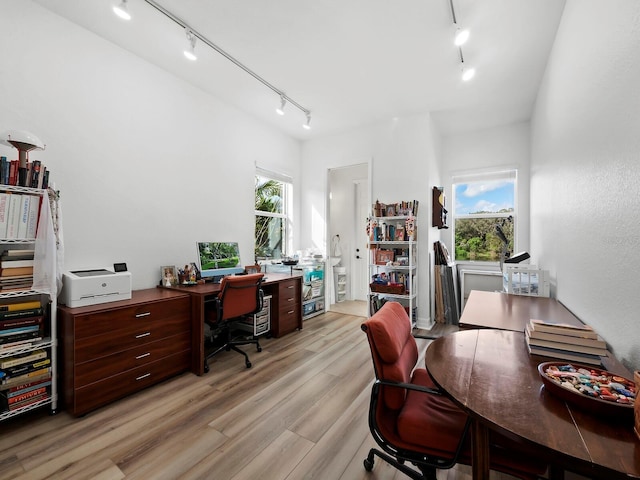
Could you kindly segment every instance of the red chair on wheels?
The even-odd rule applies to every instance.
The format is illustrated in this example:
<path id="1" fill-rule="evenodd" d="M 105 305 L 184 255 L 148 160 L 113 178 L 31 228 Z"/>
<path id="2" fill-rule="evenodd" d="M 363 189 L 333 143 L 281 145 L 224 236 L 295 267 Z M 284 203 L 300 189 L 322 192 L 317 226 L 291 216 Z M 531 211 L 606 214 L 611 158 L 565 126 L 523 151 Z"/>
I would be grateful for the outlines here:
<path id="1" fill-rule="evenodd" d="M 436 480 L 436 469 L 448 469 L 459 463 L 470 464 L 470 440 L 468 434 L 471 425 L 468 416 L 437 388 L 425 368 L 415 368 L 418 357 L 417 345 L 411 331 L 411 322 L 403 306 L 396 302 L 386 302 L 379 311 L 362 324 L 361 328 L 367 334 L 373 361 L 376 380 L 372 388 L 369 413 L 369 427 L 373 437 L 382 450 L 372 448 L 364 462 L 365 469 L 370 472 L 374 466 L 374 456 L 381 458 L 414 480 Z M 546 471 L 546 466 L 505 439 L 492 438 L 491 468 L 524 479 L 535 479 Z M 501 440 L 506 448 L 496 445 L 495 440 Z M 408 466 L 406 462 L 413 463 L 419 471 Z"/>
<path id="2" fill-rule="evenodd" d="M 262 349 L 257 337 L 239 340 L 234 340 L 231 335 L 234 322 L 240 320 L 247 315 L 252 315 L 260 311 L 263 306 L 263 293 L 261 286 L 264 275 L 263 273 L 246 275 L 228 276 L 223 278 L 221 284 L 221 291 L 215 299 L 215 309 L 212 316 L 205 316 L 205 322 L 211 327 L 213 336 L 223 339 L 224 343 L 205 357 L 204 364 L 204 371 L 209 372 L 208 360 L 214 356 L 224 351 L 234 351 L 241 354 L 245 357 L 245 362 L 247 369 L 252 366 L 247 353 L 237 347 L 243 345 L 255 344 L 259 353 Z"/>

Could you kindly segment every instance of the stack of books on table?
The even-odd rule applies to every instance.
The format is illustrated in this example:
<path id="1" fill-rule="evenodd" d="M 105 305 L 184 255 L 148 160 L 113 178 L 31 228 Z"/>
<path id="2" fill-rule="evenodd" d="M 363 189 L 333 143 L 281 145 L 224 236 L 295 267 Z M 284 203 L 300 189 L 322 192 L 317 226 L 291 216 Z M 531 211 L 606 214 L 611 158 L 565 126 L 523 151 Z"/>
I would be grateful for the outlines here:
<path id="1" fill-rule="evenodd" d="M 48 399 L 50 395 L 51 375 L 51 361 L 46 350 L 35 350 L 8 357 L 0 358 L 0 411 L 11 411 Z"/>
<path id="2" fill-rule="evenodd" d="M 34 250 L 30 249 L 20 250 L 5 250 L 0 257 L 0 291 L 4 292 L 8 291 L 23 290 L 27 290 L 31 289 L 33 282 L 34 256 Z"/>
<path id="3" fill-rule="evenodd" d="M 601 366 L 601 357 L 608 355 L 606 343 L 592 328 L 586 325 L 578 326 L 563 324 L 556 324 L 532 319 L 526 328 L 525 333 L 526 344 L 530 354 L 538 355 L 560 360 L 564 360 L 596 366 Z"/>

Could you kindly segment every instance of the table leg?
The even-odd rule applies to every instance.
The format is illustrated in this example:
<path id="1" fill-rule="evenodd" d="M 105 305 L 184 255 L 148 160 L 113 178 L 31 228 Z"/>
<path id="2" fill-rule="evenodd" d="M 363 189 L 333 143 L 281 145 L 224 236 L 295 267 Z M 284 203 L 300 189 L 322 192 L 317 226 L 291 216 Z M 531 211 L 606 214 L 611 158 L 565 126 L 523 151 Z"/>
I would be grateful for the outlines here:
<path id="1" fill-rule="evenodd" d="M 489 429 L 479 421 L 474 419 L 471 426 L 472 444 L 472 478 L 475 480 L 489 480 L 490 472 L 490 454 L 489 433 Z"/>

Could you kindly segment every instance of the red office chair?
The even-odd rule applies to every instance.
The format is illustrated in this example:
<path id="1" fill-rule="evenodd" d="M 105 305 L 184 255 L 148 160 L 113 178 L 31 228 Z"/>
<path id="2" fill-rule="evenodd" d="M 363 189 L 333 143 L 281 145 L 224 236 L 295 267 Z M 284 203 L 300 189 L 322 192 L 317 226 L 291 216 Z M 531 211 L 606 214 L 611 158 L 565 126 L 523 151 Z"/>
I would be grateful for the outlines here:
<path id="1" fill-rule="evenodd" d="M 396 302 L 386 302 L 379 311 L 362 324 L 361 328 L 367 335 L 371 351 L 376 379 L 372 388 L 369 413 L 369 426 L 374 439 L 383 451 L 372 448 L 364 462 L 365 470 L 372 471 L 374 464 L 374 456 L 378 456 L 414 480 L 436 480 L 436 469 L 448 469 L 459 463 L 470 464 L 470 441 L 467 435 L 470 427 L 470 418 L 437 389 L 425 368 L 415 368 L 418 357 L 417 346 L 411 332 L 411 322 L 403 306 Z M 491 457 L 491 468 L 525 479 L 534 479 L 546 470 L 546 466 L 535 462 L 535 458 L 492 446 Z M 404 463 L 409 461 L 418 468 L 419 472 Z"/>
<path id="2" fill-rule="evenodd" d="M 217 335 L 224 339 L 224 344 L 206 356 L 204 363 L 204 371 L 209 372 L 208 360 L 222 351 L 234 351 L 244 355 L 246 367 L 250 369 L 251 363 L 247 353 L 237 347 L 241 345 L 255 344 L 258 352 L 262 350 L 257 337 L 240 340 L 232 340 L 231 333 L 234 320 L 238 320 L 245 315 L 251 315 L 260 311 L 263 306 L 263 293 L 261 285 L 264 274 L 260 273 L 248 275 L 228 276 L 223 278 L 221 284 L 221 290 L 215 300 L 215 315 L 205 317 L 205 321 Z"/>

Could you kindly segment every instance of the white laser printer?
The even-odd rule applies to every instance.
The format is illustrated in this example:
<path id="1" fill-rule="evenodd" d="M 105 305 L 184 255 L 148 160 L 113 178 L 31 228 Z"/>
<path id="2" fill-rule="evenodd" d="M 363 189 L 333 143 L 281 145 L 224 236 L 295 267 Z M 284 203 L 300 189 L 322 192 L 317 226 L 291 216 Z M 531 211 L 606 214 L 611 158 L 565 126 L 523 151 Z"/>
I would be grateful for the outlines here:
<path id="1" fill-rule="evenodd" d="M 115 272 L 111 270 L 103 269 L 93 269 L 91 270 L 80 270 L 67 272 L 63 274 L 63 287 L 60 296 L 60 303 L 64 304 L 72 308 L 123 300 L 130 299 L 132 286 L 131 277 L 131 273 L 127 271 L 121 272 Z"/>

